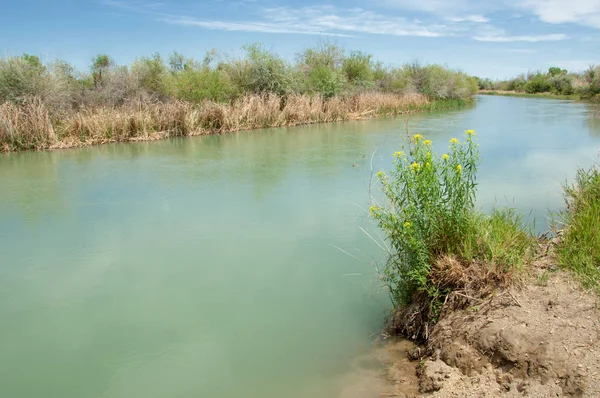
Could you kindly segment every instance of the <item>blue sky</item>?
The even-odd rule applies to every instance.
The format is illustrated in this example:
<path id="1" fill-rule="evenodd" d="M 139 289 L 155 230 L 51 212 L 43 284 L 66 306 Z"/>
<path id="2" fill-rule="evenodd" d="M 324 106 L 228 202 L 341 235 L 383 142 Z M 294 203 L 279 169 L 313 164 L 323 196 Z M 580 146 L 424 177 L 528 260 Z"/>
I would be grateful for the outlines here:
<path id="1" fill-rule="evenodd" d="M 367 51 L 386 64 L 400 64 L 414 60 L 443 64 L 481 76 L 504 78 L 533 69 L 545 69 L 554 64 L 570 70 L 581 70 L 592 64 L 600 64 L 600 0 L 373 0 L 369 1 L 227 0 L 202 1 L 184 0 L 161 1 L 143 0 L 11 0 L 3 4 L 0 16 L 0 50 L 3 55 L 17 55 L 25 52 L 37 54 L 47 61 L 58 57 L 74 64 L 80 69 L 87 69 L 93 54 L 108 53 L 120 64 L 128 64 L 136 58 L 157 52 L 166 55 L 176 50 L 190 56 L 201 58 L 204 52 L 213 48 L 233 56 L 239 55 L 241 46 L 254 42 L 262 42 L 270 49 L 291 60 L 302 49 L 326 40 L 335 42 L 350 50 Z"/>

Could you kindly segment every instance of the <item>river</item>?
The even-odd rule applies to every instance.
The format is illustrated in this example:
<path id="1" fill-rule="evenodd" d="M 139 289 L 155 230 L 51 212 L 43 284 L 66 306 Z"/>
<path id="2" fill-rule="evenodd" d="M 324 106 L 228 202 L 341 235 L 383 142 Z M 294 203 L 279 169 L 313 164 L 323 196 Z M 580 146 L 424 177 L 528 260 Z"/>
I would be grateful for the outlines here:
<path id="1" fill-rule="evenodd" d="M 536 222 L 536 231 L 545 232 L 547 211 L 562 208 L 561 184 L 573 176 L 577 166 L 590 166 L 597 158 L 600 141 L 600 122 L 598 106 L 557 100 L 495 97 L 479 97 L 476 106 L 447 112 L 211 136 L 114 145 L 49 152 L 1 154 L 0 167 L 0 396 L 17 398 L 131 398 L 236 397 L 253 398 L 338 397 L 353 358 L 369 350 L 390 305 L 379 285 L 374 268 L 385 260 L 374 223 L 367 216 L 371 172 L 388 169 L 408 130 L 433 140 L 440 154 L 450 138 L 475 128 L 482 153 L 478 205 L 486 211 L 496 205 L 512 205 Z"/>

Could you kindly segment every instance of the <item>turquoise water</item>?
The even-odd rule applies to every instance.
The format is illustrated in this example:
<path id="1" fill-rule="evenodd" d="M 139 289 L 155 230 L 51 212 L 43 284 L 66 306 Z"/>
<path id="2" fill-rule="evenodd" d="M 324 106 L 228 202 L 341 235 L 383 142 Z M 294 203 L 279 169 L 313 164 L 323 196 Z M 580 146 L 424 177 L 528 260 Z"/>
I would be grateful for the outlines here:
<path id="1" fill-rule="evenodd" d="M 562 207 L 561 184 L 573 176 L 577 166 L 589 166 L 596 160 L 600 142 L 599 110 L 591 105 L 562 101 L 482 96 L 475 107 L 448 112 L 354 122 L 246 132 L 221 136 L 188 138 L 39 153 L 3 154 L 0 164 L 0 397 L 88 398 L 175 397 L 337 397 L 341 389 L 339 382 L 352 358 L 368 350 L 390 304 L 380 288 L 374 267 L 385 259 L 385 253 L 364 231 L 378 241 L 377 230 L 367 215 L 371 173 L 391 166 L 391 154 L 398 150 L 408 130 L 428 136 L 442 152 L 448 140 L 468 128 L 477 129 L 482 155 L 478 204 L 484 209 L 509 203 L 535 220 L 537 231 L 544 232 L 546 211 Z"/>

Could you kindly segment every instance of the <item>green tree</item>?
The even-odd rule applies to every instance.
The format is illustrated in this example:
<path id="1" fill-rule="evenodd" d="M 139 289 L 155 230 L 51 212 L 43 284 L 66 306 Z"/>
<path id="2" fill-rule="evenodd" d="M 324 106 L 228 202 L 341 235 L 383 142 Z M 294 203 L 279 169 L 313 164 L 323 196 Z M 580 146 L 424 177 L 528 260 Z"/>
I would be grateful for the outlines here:
<path id="1" fill-rule="evenodd" d="M 0 59 L 0 101 L 11 101 L 20 102 L 31 96 L 37 96 L 44 97 L 48 90 L 49 84 L 49 78 L 46 68 L 41 62 L 37 56 L 33 56 L 25 53 L 22 57 L 11 57 Z"/>
<path id="2" fill-rule="evenodd" d="M 550 67 L 548 71 L 548 74 L 552 76 L 566 75 L 568 73 L 566 69 L 562 69 L 558 67 Z"/>
<path id="3" fill-rule="evenodd" d="M 101 86 L 103 78 L 107 70 L 114 64 L 112 60 L 108 55 L 104 54 L 100 54 L 93 58 L 91 67 L 92 75 L 94 82 L 94 86 L 97 88 Z"/>
<path id="4" fill-rule="evenodd" d="M 246 54 L 243 59 L 233 61 L 225 64 L 221 64 L 220 68 L 226 70 L 232 80 L 239 88 L 241 92 L 261 93 L 270 92 L 282 95 L 292 91 L 292 71 L 290 66 L 281 58 L 277 55 L 268 51 L 260 43 L 255 43 L 244 47 Z"/>
<path id="5" fill-rule="evenodd" d="M 186 61 L 184 55 L 175 51 L 169 56 L 168 64 L 169 62 L 169 67 L 171 72 L 175 73 L 183 71 L 186 65 Z"/>
<path id="6" fill-rule="evenodd" d="M 374 75 L 372 61 L 372 55 L 357 51 L 353 51 L 350 55 L 342 61 L 342 70 L 347 80 L 353 84 L 365 87 L 373 87 Z"/>
<path id="7" fill-rule="evenodd" d="M 157 53 L 148 58 L 144 57 L 137 61 L 132 66 L 132 71 L 138 80 L 141 88 L 152 94 L 160 96 L 164 96 L 166 92 L 165 82 L 167 71 L 165 63 L 161 56 Z"/>

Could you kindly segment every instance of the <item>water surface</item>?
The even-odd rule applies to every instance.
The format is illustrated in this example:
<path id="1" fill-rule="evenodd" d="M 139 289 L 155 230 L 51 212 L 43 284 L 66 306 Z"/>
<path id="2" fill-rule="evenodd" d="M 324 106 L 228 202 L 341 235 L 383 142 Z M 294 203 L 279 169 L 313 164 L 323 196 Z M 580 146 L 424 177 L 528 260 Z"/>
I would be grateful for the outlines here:
<path id="1" fill-rule="evenodd" d="M 354 122 L 246 132 L 231 135 L 189 138 L 40 153 L 0 155 L 0 397 L 88 398 L 253 397 L 337 397 L 344 388 L 340 383 L 353 358 L 368 350 L 390 303 L 380 288 L 372 265 L 384 261 L 384 253 L 360 228 L 377 238 L 376 229 L 367 216 L 371 172 L 391 167 L 391 154 L 400 148 L 407 128 L 431 138 L 441 153 L 450 139 L 468 128 L 477 129 L 482 155 L 478 204 L 485 209 L 509 203 L 537 220 L 537 230 L 544 231 L 546 211 L 562 207 L 561 184 L 573 175 L 577 166 L 589 166 L 595 161 L 600 144 L 600 125 L 592 105 L 562 101 L 482 96 L 475 107 L 449 112 Z"/>

